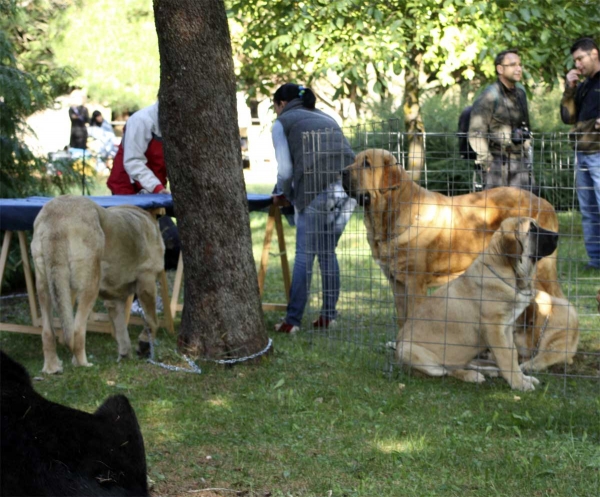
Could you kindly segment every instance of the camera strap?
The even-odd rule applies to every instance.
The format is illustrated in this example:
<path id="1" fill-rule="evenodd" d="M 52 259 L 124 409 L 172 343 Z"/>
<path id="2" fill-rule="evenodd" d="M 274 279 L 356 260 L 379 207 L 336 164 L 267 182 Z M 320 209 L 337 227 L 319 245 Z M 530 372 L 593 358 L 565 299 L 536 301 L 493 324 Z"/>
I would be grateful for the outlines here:
<path id="1" fill-rule="evenodd" d="M 527 105 L 523 91 L 519 86 L 515 86 L 514 90 L 516 103 L 520 111 L 523 121 L 515 125 L 508 103 L 509 98 L 506 93 L 506 89 L 502 82 L 497 81 L 497 84 L 502 95 L 503 103 L 509 119 L 509 123 L 512 130 L 522 127 L 524 122 L 528 129 L 530 127 Z"/>

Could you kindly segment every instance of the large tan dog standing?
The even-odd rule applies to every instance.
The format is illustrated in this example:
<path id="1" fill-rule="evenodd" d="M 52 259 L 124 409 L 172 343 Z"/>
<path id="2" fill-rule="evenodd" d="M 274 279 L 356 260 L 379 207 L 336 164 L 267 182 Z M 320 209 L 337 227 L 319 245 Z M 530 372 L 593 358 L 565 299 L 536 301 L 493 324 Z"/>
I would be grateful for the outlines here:
<path id="1" fill-rule="evenodd" d="M 558 232 L 558 220 L 554 209 L 550 203 L 522 189 L 506 187 L 452 197 L 429 191 L 415 183 L 390 152 L 382 149 L 370 149 L 357 154 L 354 163 L 345 168 L 342 175 L 344 189 L 364 207 L 364 219 L 368 240 L 373 256 L 392 285 L 398 317 L 401 325 L 412 313 L 421 297 L 426 295 L 427 288 L 441 286 L 462 274 L 472 262 L 487 246 L 502 221 L 510 217 L 530 217 L 536 219 L 542 228 Z M 536 287 L 556 297 L 564 298 L 557 276 L 555 253 L 540 262 L 537 272 Z"/>
<path id="2" fill-rule="evenodd" d="M 513 341 L 514 323 L 530 304 L 535 292 L 534 281 L 537 261 L 553 253 L 557 249 L 558 233 L 542 229 L 532 218 L 510 218 L 503 221 L 486 248 L 460 277 L 444 287 L 438 289 L 419 306 L 400 331 L 396 343 L 396 356 L 399 361 L 431 376 L 451 375 L 464 381 L 480 383 L 484 381 L 484 376 L 470 363 L 479 353 L 490 350 L 502 376 L 513 389 L 526 391 L 533 390 L 538 382 L 536 378 L 524 375 L 519 367 L 517 347 Z"/>
<path id="3" fill-rule="evenodd" d="M 56 353 L 55 335 L 52 326 L 52 307 L 58 312 L 63 332 L 64 340 L 72 352 L 74 366 L 92 366 L 87 360 L 85 347 L 86 323 L 98 296 L 104 299 L 115 333 L 120 357 L 131 356 L 131 345 L 126 323 L 125 310 L 127 297 L 136 292 L 153 336 L 155 336 L 158 325 L 156 313 L 156 280 L 164 266 L 164 246 L 157 220 L 141 208 L 126 205 L 104 209 L 88 198 L 76 196 L 60 196 L 48 202 L 36 217 L 31 248 L 36 271 L 36 286 L 41 307 L 44 360 L 43 372 L 49 374 L 62 372 L 62 363 Z M 142 333 L 139 340 L 146 343 L 149 338 Z M 72 308 L 77 300 L 77 310 L 74 317 Z"/>

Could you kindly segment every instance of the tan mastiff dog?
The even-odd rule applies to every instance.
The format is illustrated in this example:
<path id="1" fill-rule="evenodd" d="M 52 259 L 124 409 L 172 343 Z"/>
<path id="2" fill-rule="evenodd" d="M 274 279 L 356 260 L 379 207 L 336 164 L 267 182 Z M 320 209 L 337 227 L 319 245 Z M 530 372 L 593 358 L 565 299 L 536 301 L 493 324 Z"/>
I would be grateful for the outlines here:
<path id="1" fill-rule="evenodd" d="M 158 327 L 156 312 L 156 281 L 164 266 L 164 246 L 157 220 L 141 208 L 126 205 L 104 209 L 90 199 L 69 195 L 55 198 L 45 205 L 36 218 L 31 248 L 36 271 L 36 286 L 41 307 L 44 360 L 43 372 L 49 374 L 62 372 L 62 363 L 56 353 L 55 335 L 52 326 L 52 307 L 59 314 L 64 340 L 73 354 L 73 364 L 79 366 L 92 366 L 87 360 L 85 347 L 86 323 L 98 296 L 104 299 L 118 344 L 119 358 L 131 356 L 131 345 L 125 318 L 126 299 L 133 294 L 137 294 L 153 337 Z M 143 332 L 139 337 L 140 347 L 150 339 Z M 77 312 L 73 315 L 74 301 L 77 301 Z"/>
<path id="2" fill-rule="evenodd" d="M 471 362 L 479 354 L 489 349 L 502 376 L 513 389 L 526 391 L 533 390 L 538 382 L 536 378 L 524 375 L 519 367 L 517 348 L 513 341 L 514 323 L 530 304 L 535 292 L 534 281 L 537 261 L 555 252 L 558 241 L 558 233 L 542 229 L 533 219 L 521 217 L 505 219 L 493 236 L 486 250 L 480 254 L 463 274 L 448 285 L 438 289 L 419 306 L 398 334 L 396 345 L 396 356 L 399 361 L 431 376 L 451 375 L 464 381 L 480 383 L 484 381 L 484 377 Z"/>
<path id="3" fill-rule="evenodd" d="M 473 261 L 488 246 L 493 234 L 503 220 L 510 217 L 530 217 L 536 219 L 542 228 L 558 232 L 558 220 L 554 209 L 550 203 L 524 190 L 506 187 L 452 197 L 429 191 L 415 183 L 390 152 L 380 149 L 369 149 L 358 154 L 353 164 L 349 165 L 342 173 L 344 189 L 364 207 L 364 221 L 372 254 L 392 286 L 400 326 L 414 312 L 415 306 L 429 288 L 443 285 L 462 274 Z M 553 296 L 564 298 L 557 276 L 555 252 L 538 264 L 535 286 Z"/>

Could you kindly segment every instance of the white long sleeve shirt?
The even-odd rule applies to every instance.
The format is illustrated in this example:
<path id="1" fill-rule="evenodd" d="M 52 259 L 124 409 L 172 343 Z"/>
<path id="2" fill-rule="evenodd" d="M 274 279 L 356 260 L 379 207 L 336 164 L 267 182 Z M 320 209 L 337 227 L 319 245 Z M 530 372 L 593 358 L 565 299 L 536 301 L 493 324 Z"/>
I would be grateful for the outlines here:
<path id="1" fill-rule="evenodd" d="M 277 182 L 276 193 L 284 195 L 288 200 L 292 200 L 293 167 L 292 158 L 287 139 L 285 135 L 283 126 L 279 121 L 275 121 L 272 130 L 272 137 L 277 165 Z"/>
<path id="2" fill-rule="evenodd" d="M 159 125 L 158 114 L 158 101 L 154 104 L 144 108 L 134 113 L 127 121 L 124 139 L 124 169 L 133 181 L 138 181 L 143 188 L 149 192 L 154 192 L 155 188 L 160 185 L 162 186 L 160 181 L 147 166 L 147 159 L 145 155 L 153 135 L 159 138 L 162 137 Z"/>

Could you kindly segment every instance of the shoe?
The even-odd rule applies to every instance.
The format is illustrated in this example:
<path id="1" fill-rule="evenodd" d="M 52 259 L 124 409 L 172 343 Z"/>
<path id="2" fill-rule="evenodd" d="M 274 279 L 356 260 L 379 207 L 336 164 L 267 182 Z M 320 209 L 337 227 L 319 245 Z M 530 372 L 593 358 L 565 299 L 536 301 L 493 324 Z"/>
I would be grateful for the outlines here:
<path id="1" fill-rule="evenodd" d="M 281 332 L 282 333 L 293 334 L 299 331 L 301 327 L 294 325 L 290 324 L 284 321 L 281 322 L 275 325 L 275 331 Z"/>
<path id="2" fill-rule="evenodd" d="M 326 329 L 330 328 L 334 328 L 336 325 L 336 321 L 335 319 L 331 319 L 321 316 L 320 315 L 318 319 L 314 321 L 313 320 L 312 327 L 315 328 Z"/>

